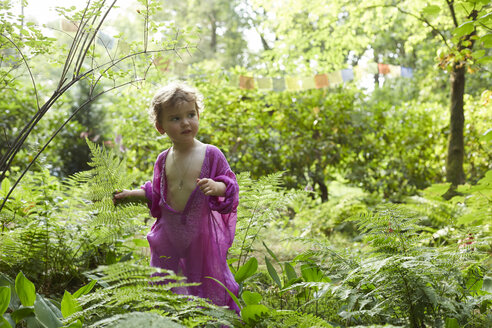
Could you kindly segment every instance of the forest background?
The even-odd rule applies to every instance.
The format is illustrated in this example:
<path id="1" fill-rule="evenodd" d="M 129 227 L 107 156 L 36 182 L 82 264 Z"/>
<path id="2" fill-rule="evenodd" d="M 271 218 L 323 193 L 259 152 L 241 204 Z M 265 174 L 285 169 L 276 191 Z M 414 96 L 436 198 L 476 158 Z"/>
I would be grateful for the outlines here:
<path id="1" fill-rule="evenodd" d="M 28 1 L 0 1 L 1 96 L 1 167 L 0 312 L 3 324 L 13 326 L 135 326 L 140 319 L 146 325 L 223 326 L 341 326 L 482 327 L 492 322 L 491 306 L 492 279 L 490 256 L 492 106 L 491 73 L 492 18 L 489 1 L 309 1 L 220 0 L 154 1 L 138 0 L 116 8 L 113 1 L 97 1 L 57 10 L 59 16 L 45 23 L 17 14 L 31 5 Z M 221 147 L 238 177 L 241 189 L 237 236 L 230 253 L 230 265 L 240 286 L 241 319 L 201 301 L 180 298 L 167 288 L 148 285 L 147 246 L 144 236 L 152 223 L 145 206 L 130 203 L 115 209 L 110 200 L 114 189 L 137 187 L 151 176 L 156 155 L 171 144 L 154 130 L 146 110 L 157 87 L 177 78 L 197 86 L 206 97 L 198 139 Z M 298 78 L 365 66 L 369 62 L 412 68 L 412 77 L 392 76 L 373 71 L 355 79 L 334 85 L 293 91 L 239 87 L 239 77 Z"/>

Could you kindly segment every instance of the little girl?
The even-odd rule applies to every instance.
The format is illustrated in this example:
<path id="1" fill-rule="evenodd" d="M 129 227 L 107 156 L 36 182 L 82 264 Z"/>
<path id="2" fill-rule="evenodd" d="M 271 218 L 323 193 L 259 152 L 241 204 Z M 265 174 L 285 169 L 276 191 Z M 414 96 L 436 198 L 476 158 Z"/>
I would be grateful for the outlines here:
<path id="1" fill-rule="evenodd" d="M 147 182 L 138 190 L 124 190 L 114 196 L 115 203 L 126 197 L 140 197 L 147 200 L 151 215 L 157 219 L 147 236 L 150 245 L 151 257 L 151 266 L 172 270 L 187 277 L 187 282 L 199 282 L 200 286 L 193 286 L 176 292 L 207 298 L 217 305 L 226 306 L 238 312 L 238 308 L 225 289 L 213 280 L 205 277 L 212 277 L 220 281 L 237 296 L 238 286 L 226 262 L 227 253 L 233 241 L 237 217 L 238 195 L 239 188 L 235 176 L 222 152 L 216 146 L 204 144 L 195 139 L 199 126 L 199 110 L 203 108 L 202 95 L 195 89 L 185 84 L 176 82 L 159 90 L 152 99 L 151 114 L 157 131 L 168 136 L 172 142 L 172 147 L 164 151 L 158 156 L 154 167 L 153 180 Z"/>

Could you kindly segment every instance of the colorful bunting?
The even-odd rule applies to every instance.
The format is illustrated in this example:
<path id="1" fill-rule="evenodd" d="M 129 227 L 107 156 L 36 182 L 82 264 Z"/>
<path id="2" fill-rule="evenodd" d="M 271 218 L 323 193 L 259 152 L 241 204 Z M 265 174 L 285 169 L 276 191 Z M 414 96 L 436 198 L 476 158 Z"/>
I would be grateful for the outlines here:
<path id="1" fill-rule="evenodd" d="M 401 76 L 406 78 L 410 78 L 413 77 L 413 70 L 412 68 L 404 67 L 402 65 L 401 70 Z"/>
<path id="2" fill-rule="evenodd" d="M 339 84 L 343 83 L 343 81 L 341 71 L 337 71 L 328 73 L 327 74 L 330 87 L 333 87 Z"/>
<path id="3" fill-rule="evenodd" d="M 384 75 L 389 74 L 390 70 L 389 65 L 387 64 L 378 63 L 378 70 L 379 74 L 383 74 Z"/>
<path id="4" fill-rule="evenodd" d="M 78 28 L 78 26 L 76 23 L 63 18 L 62 18 L 60 22 L 61 26 L 61 29 L 66 32 L 77 32 Z"/>
<path id="5" fill-rule="evenodd" d="M 258 89 L 268 90 L 272 90 L 273 88 L 273 83 L 272 78 L 264 77 L 259 77 L 261 78 L 256 78 L 256 83 L 258 87 Z"/>
<path id="6" fill-rule="evenodd" d="M 281 78 L 274 78 L 272 79 L 273 85 L 273 90 L 277 92 L 280 92 L 285 90 L 285 81 L 283 77 L 279 77 Z"/>
<path id="7" fill-rule="evenodd" d="M 296 91 L 300 90 L 299 81 L 300 80 L 296 77 L 288 76 L 285 79 L 285 81 L 286 87 L 288 91 Z"/>
<path id="8" fill-rule="evenodd" d="M 361 79 L 365 76 L 377 74 L 382 74 L 390 78 L 405 77 L 413 77 L 413 69 L 396 65 L 370 62 L 372 63 L 363 63 L 354 67 L 332 72 L 300 77 L 293 76 L 279 77 L 267 77 L 263 76 L 259 77 L 239 75 L 241 76 L 231 75 L 227 78 L 231 86 L 238 86 L 242 89 L 251 90 L 256 88 L 260 90 L 272 90 L 278 92 L 286 90 L 291 91 L 295 91 L 333 87 L 337 85 L 357 79 Z M 170 60 L 158 55 L 154 60 L 154 64 L 162 71 L 169 72 Z M 174 62 L 173 67 L 173 73 L 181 77 L 186 75 L 188 65 L 181 62 Z M 217 75 L 210 79 L 210 83 L 220 83 L 220 79 Z"/>
<path id="9" fill-rule="evenodd" d="M 113 48 L 115 43 L 115 39 L 107 34 L 101 31 L 99 31 L 99 32 L 96 39 L 97 39 L 97 43 L 103 46 L 107 49 L 111 49 Z"/>
<path id="10" fill-rule="evenodd" d="M 328 87 L 329 86 L 328 77 L 326 74 L 318 74 L 314 76 L 315 87 L 319 89 L 322 88 Z"/>
<path id="11" fill-rule="evenodd" d="M 170 59 L 167 59 L 159 55 L 155 57 L 154 56 L 153 63 L 157 69 L 158 68 L 161 72 L 168 72 L 169 70 L 170 63 Z"/>
<path id="12" fill-rule="evenodd" d="M 317 88 L 316 87 L 313 77 L 312 77 L 306 76 L 308 77 L 304 77 L 300 78 L 301 90 L 305 90 Z"/>
<path id="13" fill-rule="evenodd" d="M 389 75 L 389 77 L 394 78 L 401 76 L 401 66 L 399 66 L 388 64 L 390 70 Z"/>
<path id="14" fill-rule="evenodd" d="M 254 89 L 254 77 L 244 76 L 241 75 L 239 79 L 239 87 L 242 89 Z"/>
<path id="15" fill-rule="evenodd" d="M 343 81 L 343 82 L 347 82 L 353 80 L 354 78 L 354 74 L 353 69 L 349 68 L 350 69 L 343 69 L 341 72 L 342 77 Z"/>

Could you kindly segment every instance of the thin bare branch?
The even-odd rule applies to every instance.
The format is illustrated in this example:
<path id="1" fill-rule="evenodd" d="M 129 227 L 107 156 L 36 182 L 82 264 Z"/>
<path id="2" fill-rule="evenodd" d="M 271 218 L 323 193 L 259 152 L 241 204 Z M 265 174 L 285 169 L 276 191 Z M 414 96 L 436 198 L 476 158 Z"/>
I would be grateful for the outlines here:
<path id="1" fill-rule="evenodd" d="M 35 94 L 37 107 L 37 108 L 39 112 L 40 107 L 39 106 L 39 98 L 35 80 L 29 65 L 24 55 L 21 50 L 16 43 L 7 36 L 2 33 L 0 33 L 0 35 L 6 39 L 15 47 L 22 58 L 23 61 L 29 73 L 33 86 Z"/>
<path id="2" fill-rule="evenodd" d="M 1 212 L 7 201 L 18 184 L 29 170 L 36 161 L 37 159 L 46 148 L 57 135 L 66 125 L 69 122 L 86 106 L 100 96 L 118 88 L 120 88 L 138 81 L 133 80 L 127 82 L 111 88 L 103 91 L 91 98 L 86 101 L 67 118 L 61 126 L 54 132 L 50 138 L 38 152 L 16 180 L 3 200 L 0 206 L 0 212 Z"/>
<path id="3" fill-rule="evenodd" d="M 377 5 L 361 8 L 362 10 L 371 9 L 382 7 L 384 8 L 386 7 L 395 8 L 402 13 L 410 16 L 413 17 L 418 20 L 425 23 L 428 26 L 441 37 L 442 40 L 448 49 L 451 49 L 451 46 L 448 44 L 447 39 L 442 33 L 442 32 L 431 24 L 426 18 L 405 10 L 401 8 L 395 4 L 384 4 L 382 5 Z"/>

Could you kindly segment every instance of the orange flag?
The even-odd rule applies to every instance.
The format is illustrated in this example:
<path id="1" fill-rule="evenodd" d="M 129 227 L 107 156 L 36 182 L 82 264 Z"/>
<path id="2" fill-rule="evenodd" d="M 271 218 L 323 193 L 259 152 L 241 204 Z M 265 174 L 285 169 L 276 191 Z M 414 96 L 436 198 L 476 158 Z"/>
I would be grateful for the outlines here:
<path id="1" fill-rule="evenodd" d="M 241 89 L 254 89 L 254 79 L 253 77 L 243 76 L 241 74 L 239 81 L 239 85 Z"/>
<path id="2" fill-rule="evenodd" d="M 316 88 L 324 88 L 329 86 L 328 77 L 326 74 L 318 74 L 314 76 L 314 81 Z"/>
<path id="3" fill-rule="evenodd" d="M 390 73 L 390 68 L 388 64 L 386 64 L 378 63 L 378 70 L 379 74 L 381 74 L 385 75 Z"/>

